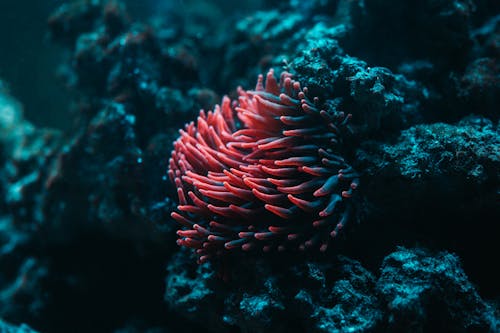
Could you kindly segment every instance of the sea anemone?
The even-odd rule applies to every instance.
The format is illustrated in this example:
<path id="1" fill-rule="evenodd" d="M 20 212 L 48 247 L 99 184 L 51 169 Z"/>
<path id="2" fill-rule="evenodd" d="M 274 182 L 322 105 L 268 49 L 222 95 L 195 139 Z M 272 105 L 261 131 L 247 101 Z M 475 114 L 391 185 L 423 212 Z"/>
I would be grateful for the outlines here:
<path id="1" fill-rule="evenodd" d="M 196 123 L 187 124 L 175 143 L 169 163 L 168 175 L 176 187 L 179 201 L 178 211 L 171 213 L 172 217 L 182 225 L 182 229 L 177 232 L 179 245 L 195 249 L 199 263 L 239 250 L 278 251 L 315 248 L 325 252 L 332 239 L 336 237 L 353 215 L 353 202 L 351 198 L 359 183 L 358 175 L 338 154 L 337 149 L 350 116 L 337 111 L 328 111 L 318 108 L 318 99 L 307 99 L 307 88 L 303 88 L 285 71 L 278 82 L 272 69 L 267 74 L 265 85 L 263 75 L 259 76 L 255 90 L 246 91 L 238 88 L 238 102 L 233 102 L 227 97 L 223 98 L 221 106 L 217 105 L 214 111 L 201 111 Z"/>

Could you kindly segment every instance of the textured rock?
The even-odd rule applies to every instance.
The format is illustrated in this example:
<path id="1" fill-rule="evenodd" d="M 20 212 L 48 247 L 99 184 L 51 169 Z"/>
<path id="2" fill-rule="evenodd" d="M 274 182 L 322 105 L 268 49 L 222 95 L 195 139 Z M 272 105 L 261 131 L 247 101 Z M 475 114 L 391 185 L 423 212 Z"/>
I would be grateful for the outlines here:
<path id="1" fill-rule="evenodd" d="M 387 307 L 388 327 L 391 331 L 407 330 L 410 326 L 412 331 L 446 331 L 459 332 L 463 331 L 486 332 L 495 332 L 500 330 L 500 318 L 498 312 L 489 304 L 482 300 L 462 269 L 459 259 L 454 255 L 445 252 L 433 253 L 419 249 L 409 250 L 402 248 L 385 258 L 381 268 L 381 275 L 377 283 L 377 288 Z"/>
<path id="2" fill-rule="evenodd" d="M 12 325 L 7 323 L 2 320 L 0 320 L 0 332 L 3 333 L 36 333 L 36 331 L 32 330 L 28 325 L 24 324 L 22 324 L 18 326 Z"/>
<path id="3" fill-rule="evenodd" d="M 500 226 L 494 222 L 500 214 L 498 199 L 500 164 L 498 125 L 494 124 L 486 118 L 471 116 L 454 125 L 441 123 L 415 126 L 402 132 L 397 141 L 384 143 L 369 141 L 364 142 L 356 154 L 357 168 L 366 172 L 363 180 L 368 220 L 358 228 L 359 246 L 368 246 L 376 253 L 378 248 L 383 254 L 393 245 L 403 245 L 414 246 L 418 244 L 433 247 L 437 246 L 457 252 L 470 270 L 471 274 L 482 286 L 482 291 L 492 295 L 498 294 L 497 282 L 498 274 L 476 258 L 482 258 L 485 262 L 494 261 L 494 253 L 500 251 L 496 239 Z M 376 240 L 369 236 L 375 231 L 378 235 Z M 480 241 L 471 242 L 472 238 Z"/>
<path id="4" fill-rule="evenodd" d="M 213 268 L 209 265 L 196 266 L 191 263 L 187 251 L 181 251 L 178 255 L 174 256 L 167 269 L 167 290 L 164 298 L 173 311 L 214 331 L 230 331 L 232 327 L 237 327 L 243 332 L 300 332 L 301 328 L 309 332 L 369 331 L 375 329 L 382 321 L 382 313 L 374 290 L 375 278 L 357 262 L 342 256 L 327 264 L 308 262 L 303 263 L 281 262 L 271 263 L 267 260 L 247 258 L 245 263 L 230 266 L 228 282 L 223 282 L 214 272 Z M 220 326 L 223 321 L 228 326 Z"/>
<path id="5" fill-rule="evenodd" d="M 472 116 L 466 118 L 454 125 L 439 123 L 428 125 L 418 125 L 402 132 L 396 144 L 383 144 L 377 147 L 377 153 L 366 157 L 361 150 L 359 158 L 373 165 L 366 169 L 371 173 L 380 172 L 385 165 L 393 168 L 396 174 L 408 179 L 428 179 L 438 177 L 456 177 L 461 183 L 465 178 L 472 183 L 479 185 L 486 183 L 498 184 L 500 168 L 500 141 L 498 125 L 483 117 Z M 373 142 L 365 144 L 368 147 L 376 147 Z"/>

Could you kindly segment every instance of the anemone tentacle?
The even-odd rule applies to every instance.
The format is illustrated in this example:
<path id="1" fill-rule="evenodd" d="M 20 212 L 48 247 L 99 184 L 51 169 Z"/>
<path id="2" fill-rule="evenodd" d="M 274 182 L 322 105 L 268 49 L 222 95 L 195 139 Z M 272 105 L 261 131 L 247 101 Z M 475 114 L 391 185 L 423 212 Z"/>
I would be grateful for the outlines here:
<path id="1" fill-rule="evenodd" d="M 359 176 L 336 152 L 337 145 L 341 142 L 340 129 L 346 126 L 351 116 L 338 112 L 330 112 L 320 109 L 316 98 L 311 101 L 307 96 L 307 88 L 302 89 L 299 82 L 293 80 L 289 73 L 282 72 L 279 82 L 271 69 L 265 77 L 259 75 L 255 90 L 238 89 L 238 99 L 235 104 L 227 97 L 211 111 L 201 111 L 196 123 L 187 124 L 175 143 L 169 163 L 168 175 L 177 188 L 179 203 L 178 210 L 171 215 L 182 227 L 178 232 L 178 244 L 195 249 L 200 263 L 225 254 L 229 251 L 304 249 L 315 248 L 324 252 L 349 220 L 353 210 L 351 197 L 359 185 Z"/>

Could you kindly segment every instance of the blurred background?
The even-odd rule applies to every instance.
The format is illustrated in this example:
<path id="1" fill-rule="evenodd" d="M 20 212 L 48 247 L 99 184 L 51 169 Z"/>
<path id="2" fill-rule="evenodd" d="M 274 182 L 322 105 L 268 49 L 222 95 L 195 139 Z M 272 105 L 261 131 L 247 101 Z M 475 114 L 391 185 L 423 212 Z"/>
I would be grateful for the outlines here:
<path id="1" fill-rule="evenodd" d="M 60 61 L 63 48 L 48 40 L 47 31 L 47 20 L 51 12 L 59 6 L 69 1 L 61 0 L 27 0 L 23 1 L 9 0 L 1 0 L 0 6 L 0 79 L 6 83 L 12 95 L 16 97 L 23 105 L 25 114 L 28 119 L 39 126 L 54 127 L 63 129 L 68 128 L 69 116 L 67 112 L 70 97 L 62 81 L 57 78 L 57 68 Z M 152 8 L 151 0 L 126 1 L 137 19 L 141 19 L 150 15 Z"/>
<path id="2" fill-rule="evenodd" d="M 12 95 L 18 99 L 23 105 L 26 118 L 39 126 L 65 129 L 69 128 L 70 115 L 67 113 L 71 97 L 62 80 L 57 77 L 57 69 L 62 57 L 63 48 L 49 41 L 47 34 L 47 20 L 50 14 L 60 5 L 72 2 L 67 0 L 0 0 L 0 80 L 7 84 Z M 124 0 L 134 21 L 145 21 L 153 16 L 160 17 L 166 17 L 173 12 L 181 13 L 184 7 L 191 8 L 197 3 L 201 6 L 208 2 L 213 6 L 217 6 L 222 13 L 236 10 L 234 5 L 222 0 Z M 243 11 L 260 8 L 262 1 L 238 1 L 237 10 Z"/>

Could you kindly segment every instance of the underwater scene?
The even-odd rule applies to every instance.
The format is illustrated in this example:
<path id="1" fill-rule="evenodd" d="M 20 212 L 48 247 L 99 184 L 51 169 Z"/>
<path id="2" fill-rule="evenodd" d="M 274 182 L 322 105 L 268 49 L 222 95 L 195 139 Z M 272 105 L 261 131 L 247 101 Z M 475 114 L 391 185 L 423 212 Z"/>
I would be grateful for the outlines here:
<path id="1" fill-rule="evenodd" d="M 125 333 L 211 332 L 216 333 L 437 332 L 500 332 L 500 0 L 161 0 L 0 0 L 0 321 L 0 333 L 102 332 Z"/>

